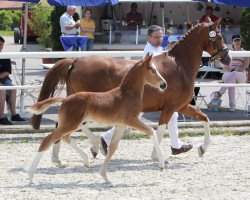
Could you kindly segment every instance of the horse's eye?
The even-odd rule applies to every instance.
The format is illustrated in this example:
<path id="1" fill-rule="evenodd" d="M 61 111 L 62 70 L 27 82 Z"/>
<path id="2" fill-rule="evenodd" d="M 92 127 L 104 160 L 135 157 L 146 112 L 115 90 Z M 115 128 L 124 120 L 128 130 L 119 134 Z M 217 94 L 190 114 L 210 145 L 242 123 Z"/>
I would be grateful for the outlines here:
<path id="1" fill-rule="evenodd" d="M 155 74 L 156 73 L 156 69 L 151 69 L 152 73 Z"/>

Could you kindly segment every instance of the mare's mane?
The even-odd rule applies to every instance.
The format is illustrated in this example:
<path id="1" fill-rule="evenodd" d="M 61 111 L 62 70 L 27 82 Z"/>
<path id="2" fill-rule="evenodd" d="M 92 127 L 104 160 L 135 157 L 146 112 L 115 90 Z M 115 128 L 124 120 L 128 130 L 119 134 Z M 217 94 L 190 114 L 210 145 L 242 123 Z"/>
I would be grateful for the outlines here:
<path id="1" fill-rule="evenodd" d="M 180 40 L 174 44 L 170 50 L 167 52 L 172 53 L 174 52 L 171 52 L 177 49 L 177 48 L 181 46 L 183 42 L 185 42 L 187 37 L 191 35 L 191 33 L 192 33 L 197 29 L 202 27 L 203 25 L 204 27 L 204 23 L 200 23 L 196 25 L 190 29 L 182 36 L 181 40 Z"/>

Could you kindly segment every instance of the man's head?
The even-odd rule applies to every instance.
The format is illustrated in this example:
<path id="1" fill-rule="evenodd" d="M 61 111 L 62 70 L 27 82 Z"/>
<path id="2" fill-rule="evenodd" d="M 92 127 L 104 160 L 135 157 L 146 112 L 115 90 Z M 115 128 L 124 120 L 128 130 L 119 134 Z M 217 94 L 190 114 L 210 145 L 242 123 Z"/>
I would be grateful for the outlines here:
<path id="1" fill-rule="evenodd" d="M 209 6 L 207 6 L 206 9 L 206 15 L 211 16 L 212 16 L 213 12 L 213 7 Z"/>
<path id="2" fill-rule="evenodd" d="M 156 25 L 151 25 L 148 29 L 148 42 L 155 47 L 159 47 L 161 44 L 163 40 L 163 32 L 161 27 Z"/>
<path id="3" fill-rule="evenodd" d="M 131 6 L 131 11 L 136 11 L 137 9 L 137 3 L 132 3 Z"/>
<path id="4" fill-rule="evenodd" d="M 3 49 L 5 41 L 3 37 L 0 36 L 0 53 Z"/>
<path id="5" fill-rule="evenodd" d="M 67 13 L 71 16 L 73 16 L 76 11 L 76 7 L 74 6 L 67 6 Z"/>

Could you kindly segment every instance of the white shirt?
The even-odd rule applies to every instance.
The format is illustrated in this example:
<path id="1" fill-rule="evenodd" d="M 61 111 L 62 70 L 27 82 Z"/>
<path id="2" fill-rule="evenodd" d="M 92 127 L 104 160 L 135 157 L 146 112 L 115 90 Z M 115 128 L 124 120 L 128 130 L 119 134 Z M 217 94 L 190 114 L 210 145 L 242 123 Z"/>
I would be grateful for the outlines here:
<path id="1" fill-rule="evenodd" d="M 72 33 L 72 35 L 77 33 L 77 28 L 75 28 L 68 30 L 65 29 L 65 26 L 72 25 L 76 24 L 75 23 L 75 22 L 72 16 L 70 16 L 66 11 L 60 18 L 60 24 L 62 36 L 63 34 L 67 34 L 71 35 Z"/>
<path id="2" fill-rule="evenodd" d="M 156 56 L 164 52 L 162 47 L 161 46 L 157 47 L 154 46 L 148 42 L 147 43 L 147 44 L 144 49 L 144 58 L 147 54 L 148 52 L 150 56 L 152 53 L 154 57 L 155 56 Z"/>

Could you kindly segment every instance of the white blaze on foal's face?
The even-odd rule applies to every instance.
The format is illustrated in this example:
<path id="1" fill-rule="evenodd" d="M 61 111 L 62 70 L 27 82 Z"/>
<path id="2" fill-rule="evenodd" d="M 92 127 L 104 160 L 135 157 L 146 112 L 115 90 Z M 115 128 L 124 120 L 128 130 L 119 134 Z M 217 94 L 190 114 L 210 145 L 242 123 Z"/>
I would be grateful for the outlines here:
<path id="1" fill-rule="evenodd" d="M 149 76 L 147 81 L 151 84 L 156 87 L 160 87 L 160 85 L 167 84 L 163 77 L 160 74 L 157 69 L 155 64 L 151 62 L 149 64 L 149 69 L 151 72 L 151 76 Z"/>

